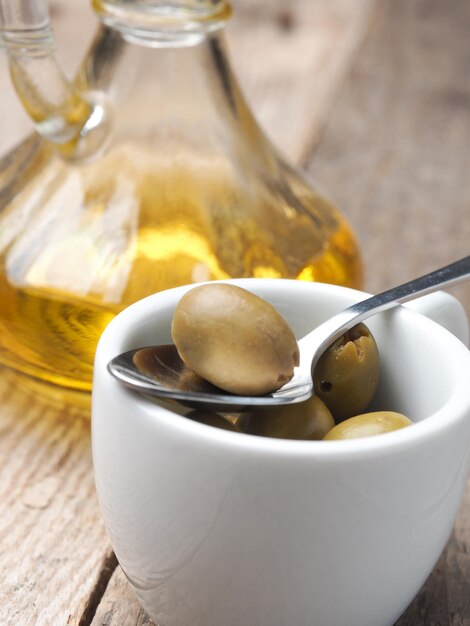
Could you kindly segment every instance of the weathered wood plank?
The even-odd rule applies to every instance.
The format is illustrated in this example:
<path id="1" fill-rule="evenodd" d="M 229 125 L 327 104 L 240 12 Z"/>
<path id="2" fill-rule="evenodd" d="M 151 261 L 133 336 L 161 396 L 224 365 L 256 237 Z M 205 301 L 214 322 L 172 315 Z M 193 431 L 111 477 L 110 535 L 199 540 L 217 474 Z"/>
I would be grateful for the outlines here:
<path id="1" fill-rule="evenodd" d="M 100 604 L 92 621 L 90 626 L 154 626 L 154 624 L 140 605 L 119 565 L 115 570 Z"/>
<path id="2" fill-rule="evenodd" d="M 322 0 L 277 0 L 270 2 L 247 0 L 233 0 L 235 12 L 233 22 L 228 29 L 229 41 L 234 66 L 248 100 L 261 124 L 277 146 L 290 158 L 299 163 L 306 157 L 319 135 L 326 119 L 332 102 L 357 48 L 363 40 L 376 4 L 376 0 L 337 0 L 326 2 Z"/>
<path id="3" fill-rule="evenodd" d="M 434 0 L 394 0 L 386 3 L 366 44 L 361 50 L 320 143 L 310 159 L 309 170 L 342 206 L 359 236 L 367 268 L 367 287 L 374 293 L 469 253 L 470 151 L 470 83 L 465 79 L 470 60 L 470 6 L 463 0 L 454 0 L 444 3 Z M 468 489 L 452 538 L 429 580 L 397 625 L 456 626 L 470 625 L 470 492 Z M 470 287 L 465 284 L 453 289 L 470 314 Z"/>
<path id="4" fill-rule="evenodd" d="M 3 576 L 0 591 L 0 623 L 5 625 L 38 626 L 82 626 L 89 623 L 89 615 L 94 613 L 97 600 L 101 595 L 116 564 L 107 539 L 96 501 L 90 454 L 89 418 L 75 409 L 53 406 L 28 389 L 23 379 L 1 367 L 0 374 L 0 498 L 2 505 L 0 520 L 0 570 Z"/>
<path id="5" fill-rule="evenodd" d="M 362 50 L 325 131 L 323 138 L 309 163 L 309 171 L 341 206 L 358 234 L 364 255 L 368 288 L 374 292 L 411 278 L 469 253 L 470 229 L 470 150 L 470 83 L 466 78 L 470 61 L 470 5 L 464 0 L 453 0 L 443 3 L 438 0 L 398 0 L 384 3 L 372 35 Z M 468 284 L 454 289 L 470 313 L 470 289 Z"/>

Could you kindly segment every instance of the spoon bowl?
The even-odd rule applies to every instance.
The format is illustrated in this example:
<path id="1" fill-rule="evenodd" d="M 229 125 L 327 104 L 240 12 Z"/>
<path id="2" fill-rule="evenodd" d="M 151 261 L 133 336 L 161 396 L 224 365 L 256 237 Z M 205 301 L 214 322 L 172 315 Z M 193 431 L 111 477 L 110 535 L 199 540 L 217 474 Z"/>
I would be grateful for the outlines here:
<path id="1" fill-rule="evenodd" d="M 244 396 L 231 394 L 216 387 L 196 374 L 186 366 L 179 356 L 174 343 L 134 349 L 123 353 L 111 360 L 108 367 L 111 374 L 124 385 L 140 392 L 166 399 L 175 400 L 193 408 L 224 412 L 249 410 L 255 407 L 259 408 L 296 403 L 308 400 L 313 393 L 312 380 L 294 377 L 287 386 L 272 394 L 260 396 Z"/>
<path id="2" fill-rule="evenodd" d="M 108 365 L 109 372 L 122 384 L 138 392 L 166 399 L 176 400 L 192 407 L 224 412 L 233 411 L 241 412 L 250 409 L 298 403 L 308 400 L 314 393 L 312 373 L 320 357 L 329 346 L 355 325 L 376 314 L 418 297 L 470 278 L 470 255 L 449 265 L 396 287 L 356 303 L 326 321 L 299 340 L 300 362 L 291 380 L 277 391 L 261 396 L 245 396 L 230 394 L 210 384 L 184 365 L 173 345 L 150 346 L 125 352 L 113 358 Z"/>

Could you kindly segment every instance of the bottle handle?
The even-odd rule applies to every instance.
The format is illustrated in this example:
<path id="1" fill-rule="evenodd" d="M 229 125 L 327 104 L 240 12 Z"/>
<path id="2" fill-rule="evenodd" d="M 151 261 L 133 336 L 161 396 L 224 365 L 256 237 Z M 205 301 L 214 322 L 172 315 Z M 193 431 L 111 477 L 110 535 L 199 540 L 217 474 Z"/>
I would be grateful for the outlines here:
<path id="1" fill-rule="evenodd" d="M 80 93 L 65 76 L 56 60 L 54 39 L 50 25 L 48 9 L 46 0 L 0 0 L 0 48 L 4 49 L 8 57 L 10 74 L 17 94 L 26 111 L 32 120 L 38 133 L 46 140 L 54 145 L 61 153 L 70 158 L 87 158 L 97 151 L 107 136 L 109 128 L 109 114 L 103 103 L 94 101 L 89 95 Z"/>
<path id="2" fill-rule="evenodd" d="M 448 330 L 467 346 L 469 345 L 469 321 L 467 315 L 463 306 L 458 299 L 446 292 L 442 291 L 438 291 L 421 297 L 404 305 L 404 306 L 421 314 L 436 322 Z"/>

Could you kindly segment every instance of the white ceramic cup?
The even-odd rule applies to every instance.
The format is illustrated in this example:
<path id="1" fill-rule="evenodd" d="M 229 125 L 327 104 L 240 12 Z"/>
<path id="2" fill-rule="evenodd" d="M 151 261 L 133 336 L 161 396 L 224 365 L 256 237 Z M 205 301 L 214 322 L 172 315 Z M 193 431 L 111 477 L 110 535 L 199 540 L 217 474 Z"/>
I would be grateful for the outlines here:
<path id="1" fill-rule="evenodd" d="M 96 355 L 92 416 L 93 454 L 97 488 L 104 519 L 121 566 L 148 614 L 160 626 L 390 626 L 407 607 L 433 568 L 450 535 L 470 467 L 470 354 L 463 342 L 434 321 L 402 306 L 367 321 L 378 342 L 382 360 L 380 388 L 373 407 L 403 412 L 417 424 L 382 436 L 346 441 L 290 441 L 232 433 L 190 420 L 119 385 L 106 370 L 107 362 L 118 353 L 140 346 L 170 342 L 170 324 L 174 308 L 187 286 L 154 295 L 127 308 L 110 323 L 101 338 Z M 363 293 L 330 285 L 281 280 L 248 279 L 233 281 L 270 301 L 290 323 L 298 337 L 341 309 L 367 296 Z M 467 340 L 467 320 L 461 306 L 453 297 L 441 293 L 428 296 L 415 305 Z"/>

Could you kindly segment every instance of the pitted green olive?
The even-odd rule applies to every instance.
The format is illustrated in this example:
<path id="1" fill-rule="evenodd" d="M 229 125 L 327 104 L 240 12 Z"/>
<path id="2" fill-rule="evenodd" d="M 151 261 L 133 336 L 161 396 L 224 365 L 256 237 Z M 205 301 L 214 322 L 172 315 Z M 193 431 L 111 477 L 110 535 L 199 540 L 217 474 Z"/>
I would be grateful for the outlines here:
<path id="1" fill-rule="evenodd" d="M 313 440 L 319 440 L 334 427 L 335 423 L 330 411 L 318 397 L 314 396 L 310 400 L 297 404 L 276 407 L 271 409 L 261 410 L 255 413 L 243 415 L 238 419 L 237 424 L 239 430 L 247 434 L 286 439 Z"/>
<path id="2" fill-rule="evenodd" d="M 319 396 L 329 408 L 337 422 L 361 413 L 366 410 L 374 395 L 378 384 L 379 376 L 380 362 L 378 349 L 374 338 L 367 327 L 363 324 L 358 324 L 328 348 L 317 363 L 313 374 L 315 394 Z"/>
<path id="3" fill-rule="evenodd" d="M 323 440 L 339 440 L 369 437 L 379 435 L 406 427 L 412 424 L 411 420 L 405 416 L 399 413 L 388 411 L 378 411 L 355 416 L 348 419 L 337 425 L 324 436 Z"/>
<path id="4" fill-rule="evenodd" d="M 191 289 L 181 299 L 175 311 L 172 324 L 172 337 L 181 358 L 188 367 L 213 384 L 227 391 L 242 395 L 260 395 L 277 390 L 293 377 L 294 366 L 298 365 L 299 353 L 295 336 L 287 323 L 272 305 L 248 291 L 234 285 L 219 283 L 212 283 Z"/>
<path id="5" fill-rule="evenodd" d="M 233 422 L 219 414 L 214 412 L 198 410 L 195 410 L 186 415 L 186 417 L 194 421 L 214 427 L 235 432 L 240 432 L 236 426 Z"/>

